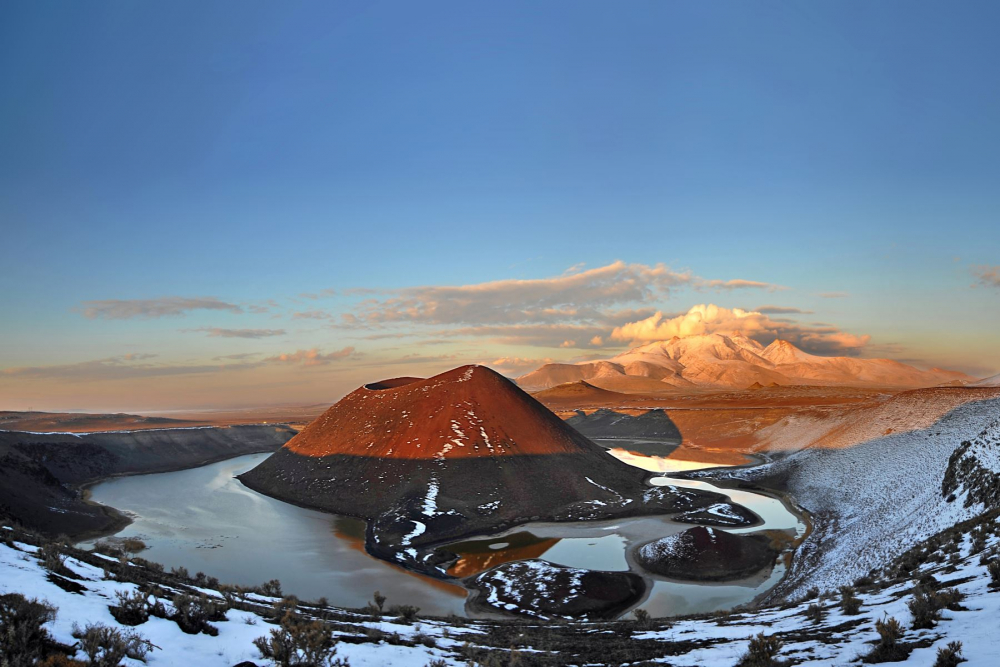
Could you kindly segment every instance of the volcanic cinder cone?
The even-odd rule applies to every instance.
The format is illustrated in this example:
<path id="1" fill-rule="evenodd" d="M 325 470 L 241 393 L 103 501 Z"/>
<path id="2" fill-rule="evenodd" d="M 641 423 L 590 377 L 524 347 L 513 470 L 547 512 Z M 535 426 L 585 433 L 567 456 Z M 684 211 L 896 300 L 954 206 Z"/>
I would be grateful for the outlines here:
<path id="1" fill-rule="evenodd" d="M 439 573 L 441 555 L 418 554 L 418 549 L 472 535 L 491 532 L 531 520 L 559 520 L 608 517 L 651 512 L 682 512 L 719 502 L 720 495 L 665 487 L 649 488 L 644 483 L 646 473 L 618 462 L 504 377 L 487 368 L 467 365 L 428 379 L 399 378 L 363 386 L 342 399 L 269 458 L 240 478 L 248 487 L 293 503 L 369 520 L 366 548 L 374 555 Z M 747 512 L 747 524 L 756 516 L 734 505 L 733 510 Z"/>

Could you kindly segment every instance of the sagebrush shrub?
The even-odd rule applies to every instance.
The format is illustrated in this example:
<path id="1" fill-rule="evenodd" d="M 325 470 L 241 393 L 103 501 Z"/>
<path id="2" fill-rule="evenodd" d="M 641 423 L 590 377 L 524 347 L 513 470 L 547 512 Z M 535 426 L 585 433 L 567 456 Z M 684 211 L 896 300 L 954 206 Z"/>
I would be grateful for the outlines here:
<path id="1" fill-rule="evenodd" d="M 856 590 L 851 586 L 840 586 L 841 599 L 840 606 L 845 615 L 855 615 L 860 613 L 861 601 L 856 595 Z"/>
<path id="2" fill-rule="evenodd" d="M 276 578 L 259 585 L 258 590 L 259 594 L 265 596 L 278 598 L 282 597 L 282 589 L 280 581 Z"/>
<path id="3" fill-rule="evenodd" d="M 962 643 L 958 641 L 954 641 L 949 643 L 946 647 L 938 648 L 936 660 L 933 667 L 957 667 L 958 664 L 966 660 L 961 654 L 962 648 Z"/>
<path id="4" fill-rule="evenodd" d="M 146 656 L 155 647 L 149 641 L 134 631 L 128 630 L 123 631 L 101 624 L 88 624 L 84 629 L 74 628 L 73 636 L 79 640 L 79 649 L 88 657 L 88 664 L 92 667 L 118 667 L 123 659 L 127 657 L 135 660 L 144 661 Z"/>
<path id="5" fill-rule="evenodd" d="M 737 667 L 769 667 L 778 666 L 784 663 L 774 660 L 781 648 L 781 642 L 776 636 L 766 636 L 762 632 L 751 639 L 747 653 L 743 655 Z"/>
<path id="6" fill-rule="evenodd" d="M 269 637 L 260 637 L 253 641 L 263 657 L 274 661 L 277 667 L 348 667 L 347 661 L 335 657 L 337 642 L 330 627 L 319 621 L 306 620 L 290 609 L 282 619 L 279 628 L 271 630 Z"/>
<path id="7" fill-rule="evenodd" d="M 52 573 L 65 576 L 74 574 L 65 566 L 65 556 L 61 552 L 57 544 L 51 543 L 45 545 L 40 548 L 38 554 L 45 569 Z"/>
<path id="8" fill-rule="evenodd" d="M 991 579 L 991 586 L 1000 586 L 1000 560 L 992 560 L 988 565 L 988 571 L 990 575 Z"/>
<path id="9" fill-rule="evenodd" d="M 903 627 L 895 617 L 890 617 L 884 620 L 876 620 L 875 628 L 879 635 L 879 640 L 871 652 L 864 657 L 865 662 L 874 663 L 900 661 L 906 659 L 911 651 L 910 647 L 901 641 L 904 635 Z"/>
<path id="10" fill-rule="evenodd" d="M 183 594 L 177 594 L 172 601 L 175 611 L 171 617 L 178 625 L 182 631 L 188 634 L 204 633 L 213 636 L 218 635 L 218 629 L 211 625 L 208 621 L 226 621 L 224 602 L 210 600 L 204 594 L 198 598 Z"/>
<path id="11" fill-rule="evenodd" d="M 813 603 L 807 607 L 805 614 L 806 617 L 815 624 L 819 624 L 824 620 L 826 611 L 824 607 L 821 604 Z"/>
<path id="12" fill-rule="evenodd" d="M 389 611 L 396 615 L 402 621 L 408 623 L 413 621 L 418 617 L 419 608 L 411 605 L 399 605 L 394 607 Z"/>
<path id="13" fill-rule="evenodd" d="M 150 614 L 147 594 L 137 590 L 132 592 L 116 591 L 117 605 L 108 607 L 112 615 L 121 625 L 134 626 L 141 625 L 149 619 Z"/>
<path id="14" fill-rule="evenodd" d="M 28 598 L 16 593 L 0 595 L 0 665 L 7 667 L 31 667 L 41 656 L 52 639 L 43 625 L 55 619 L 57 610 L 46 602 Z"/>
<path id="15" fill-rule="evenodd" d="M 908 603 L 908 607 L 913 617 L 912 629 L 926 629 L 933 628 L 940 619 L 943 605 L 937 595 L 932 592 L 928 594 L 923 588 L 918 587 L 915 591 L 913 597 Z"/>

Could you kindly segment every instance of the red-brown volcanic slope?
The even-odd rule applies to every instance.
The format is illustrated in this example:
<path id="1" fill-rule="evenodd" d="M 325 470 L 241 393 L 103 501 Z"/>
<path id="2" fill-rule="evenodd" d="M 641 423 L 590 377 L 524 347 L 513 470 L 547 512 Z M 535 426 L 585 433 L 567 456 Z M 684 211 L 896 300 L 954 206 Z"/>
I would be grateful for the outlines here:
<path id="1" fill-rule="evenodd" d="M 506 378 L 483 366 L 463 366 L 427 379 L 397 378 L 363 386 L 342 399 L 286 444 L 286 448 L 297 454 L 313 457 L 345 455 L 397 459 L 453 459 L 513 455 L 538 455 L 574 453 L 594 446 L 538 402 L 531 399 Z"/>

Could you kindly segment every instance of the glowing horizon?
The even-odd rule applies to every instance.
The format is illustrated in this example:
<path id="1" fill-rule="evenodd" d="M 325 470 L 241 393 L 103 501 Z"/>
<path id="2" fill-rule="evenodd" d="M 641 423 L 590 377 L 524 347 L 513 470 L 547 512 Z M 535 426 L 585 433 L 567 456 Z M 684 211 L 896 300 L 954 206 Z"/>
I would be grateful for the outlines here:
<path id="1" fill-rule="evenodd" d="M 727 3 L 724 12 L 700 3 L 548 6 L 520 2 L 492 5 L 227 5 L 62 7 L 15 2 L 0 10 L 0 219 L 4 220 L 0 274 L 0 410 L 158 411 L 331 403 L 363 383 L 399 375 L 429 376 L 465 363 L 483 363 L 514 377 L 547 362 L 606 357 L 661 336 L 741 330 L 762 340 L 784 337 L 812 354 L 886 358 L 986 377 L 1000 372 L 1000 129 L 992 68 L 1000 53 L 991 28 L 1000 11 L 995 5 L 829 4 L 796 8 L 770 3 Z"/>

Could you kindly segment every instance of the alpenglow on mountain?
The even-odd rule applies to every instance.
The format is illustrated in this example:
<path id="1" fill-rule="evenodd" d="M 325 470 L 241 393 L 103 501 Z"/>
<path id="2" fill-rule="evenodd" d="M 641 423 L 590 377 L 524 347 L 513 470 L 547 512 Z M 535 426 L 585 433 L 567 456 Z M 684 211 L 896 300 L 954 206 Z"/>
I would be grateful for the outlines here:
<path id="1" fill-rule="evenodd" d="M 517 383 L 527 391 L 535 391 L 570 382 L 601 380 L 613 381 L 616 390 L 664 388 L 746 388 L 752 385 L 830 385 L 914 388 L 951 384 L 965 384 L 976 379 L 959 372 L 939 369 L 923 370 L 894 360 L 818 356 L 806 352 L 787 341 L 778 339 L 766 346 L 740 333 L 726 335 L 715 333 L 654 342 L 634 348 L 609 359 L 575 363 L 551 363 L 518 378 Z"/>

